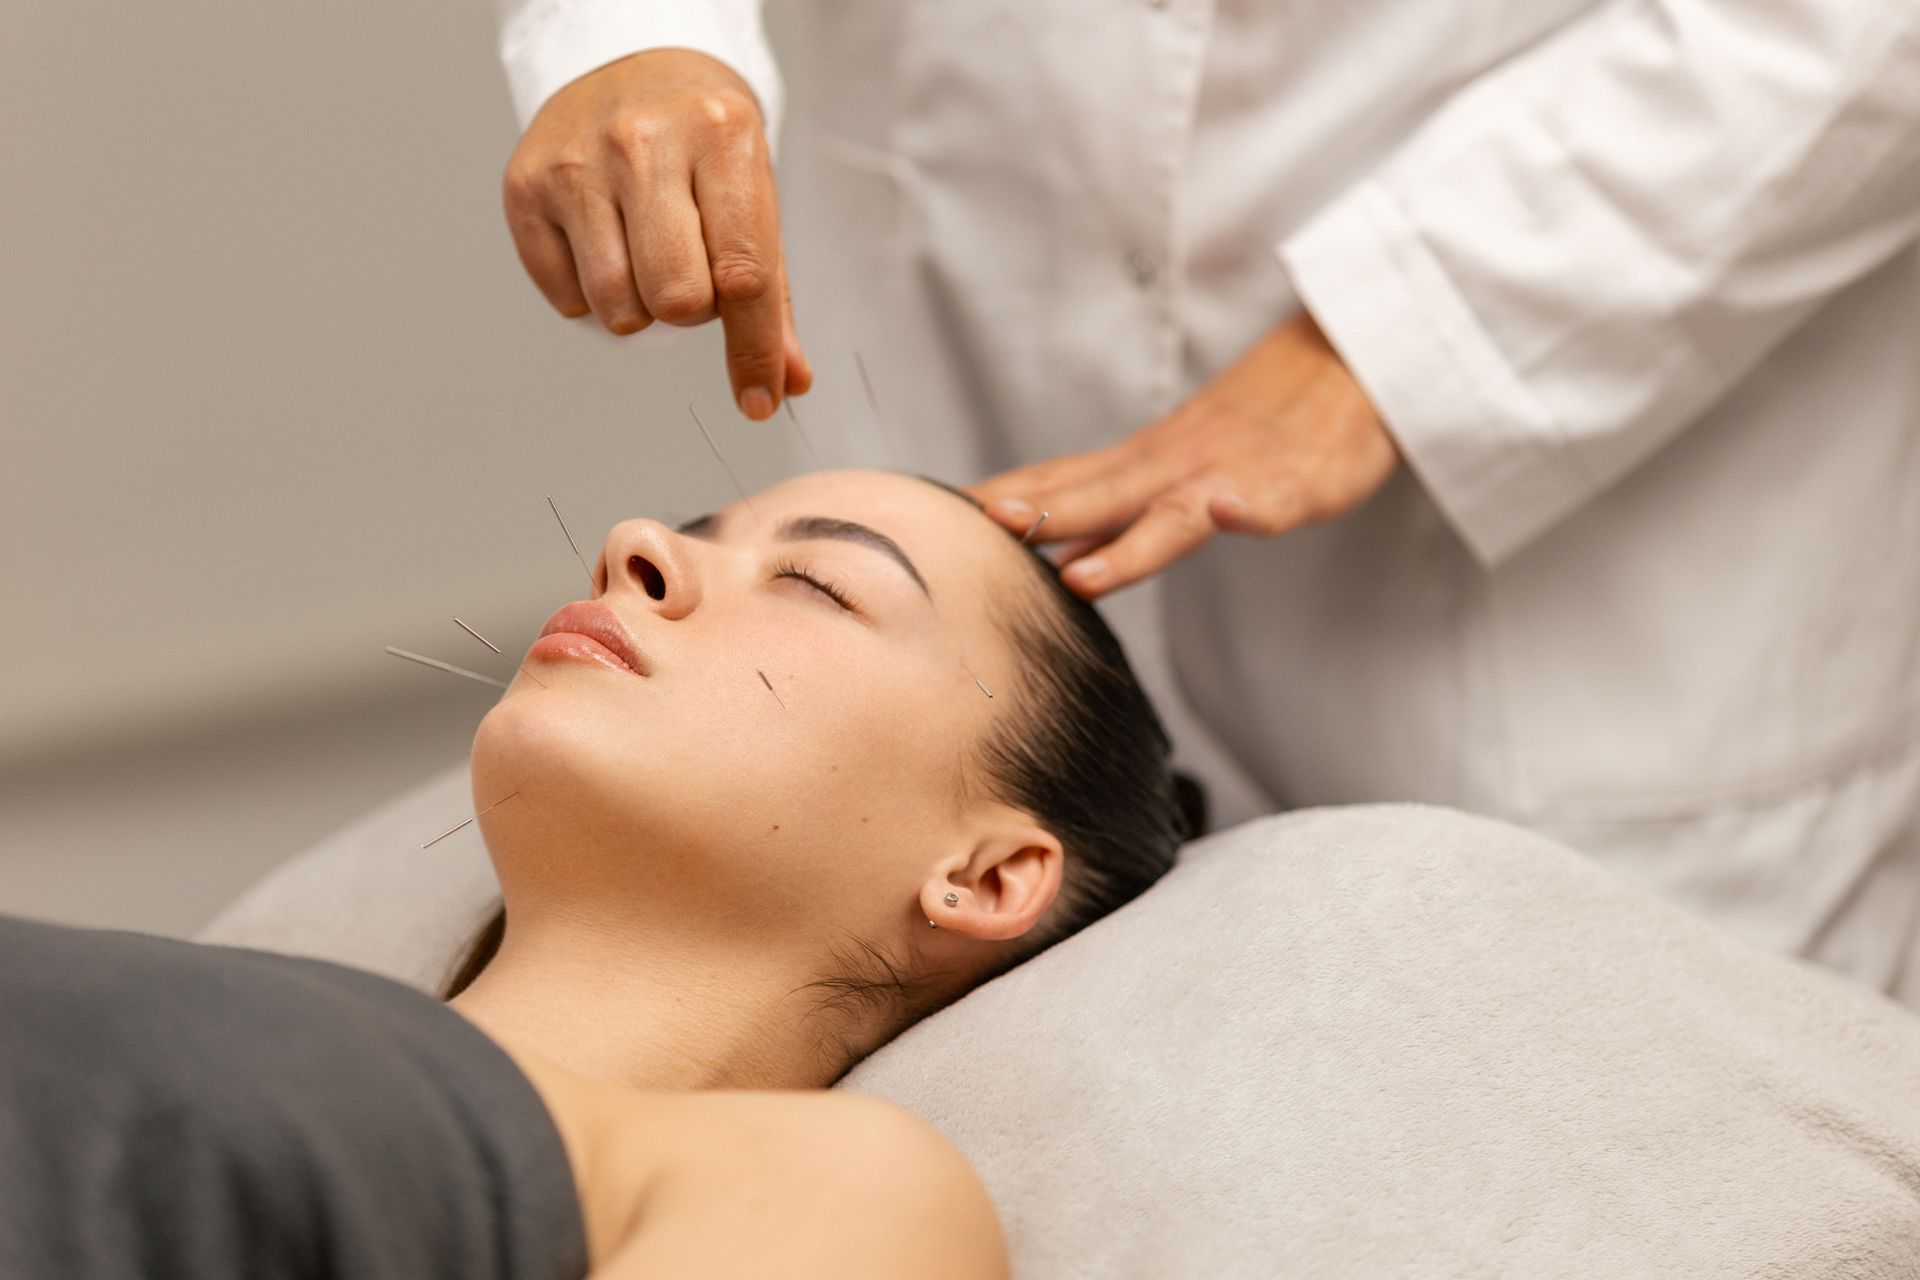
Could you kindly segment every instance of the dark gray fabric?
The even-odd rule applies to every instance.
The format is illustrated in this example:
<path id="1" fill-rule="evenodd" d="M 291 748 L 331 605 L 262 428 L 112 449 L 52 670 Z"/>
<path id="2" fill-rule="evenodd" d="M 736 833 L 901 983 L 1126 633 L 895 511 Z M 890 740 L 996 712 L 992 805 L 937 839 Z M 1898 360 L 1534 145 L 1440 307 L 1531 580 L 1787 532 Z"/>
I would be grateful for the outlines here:
<path id="1" fill-rule="evenodd" d="M 372 974 L 317 961 L 118 932 L 76 929 L 0 917 L 0 1276 L 8 1280 L 120 1280 L 133 1277 L 397 1280 L 578 1280 L 587 1271 L 584 1230 L 564 1146 L 538 1094 L 506 1054 L 467 1020 L 426 995 Z"/>

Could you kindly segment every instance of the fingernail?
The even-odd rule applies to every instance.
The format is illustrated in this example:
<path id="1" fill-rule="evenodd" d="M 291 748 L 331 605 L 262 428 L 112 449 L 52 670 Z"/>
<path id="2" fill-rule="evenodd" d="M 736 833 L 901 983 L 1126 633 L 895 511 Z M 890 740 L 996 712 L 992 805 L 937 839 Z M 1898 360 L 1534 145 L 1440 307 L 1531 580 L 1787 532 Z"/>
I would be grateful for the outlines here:
<path id="1" fill-rule="evenodd" d="M 1096 556 L 1081 559 L 1069 567 L 1065 572 L 1082 582 L 1093 582 L 1105 575 L 1108 565 L 1104 557 Z"/>
<path id="2" fill-rule="evenodd" d="M 767 417 L 773 412 L 773 405 L 770 393 L 764 387 L 754 386 L 746 389 L 740 396 L 740 406 L 743 413 L 750 418 L 757 420 Z"/>
<path id="3" fill-rule="evenodd" d="M 1001 498 L 989 504 L 990 513 L 998 517 L 1013 519 L 1025 519 L 1031 516 L 1034 510 L 1027 501 L 1010 498 Z"/>

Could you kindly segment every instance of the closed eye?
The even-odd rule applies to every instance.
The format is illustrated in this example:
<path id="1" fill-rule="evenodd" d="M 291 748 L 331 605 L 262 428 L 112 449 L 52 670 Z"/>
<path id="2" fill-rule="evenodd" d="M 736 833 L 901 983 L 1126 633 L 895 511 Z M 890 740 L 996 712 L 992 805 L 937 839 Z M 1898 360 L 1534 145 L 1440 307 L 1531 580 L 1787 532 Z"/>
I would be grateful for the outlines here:
<path id="1" fill-rule="evenodd" d="M 782 559 L 774 565 L 773 579 L 792 578 L 803 581 L 831 599 L 843 609 L 849 612 L 857 612 L 857 607 L 848 594 L 835 583 L 818 577 L 808 568 L 790 560 Z"/>

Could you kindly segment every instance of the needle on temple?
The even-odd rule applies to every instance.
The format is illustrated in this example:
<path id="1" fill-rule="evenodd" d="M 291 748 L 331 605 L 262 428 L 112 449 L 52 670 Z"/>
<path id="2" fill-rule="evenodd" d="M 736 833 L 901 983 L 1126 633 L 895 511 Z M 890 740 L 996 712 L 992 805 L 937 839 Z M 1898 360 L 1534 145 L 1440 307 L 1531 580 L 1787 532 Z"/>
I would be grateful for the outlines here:
<path id="1" fill-rule="evenodd" d="M 715 441 L 700 418 L 694 405 L 690 403 L 688 407 L 690 414 L 720 465 L 726 473 L 757 522 L 760 518 L 749 497 L 735 474 L 725 460 Z"/>
<path id="2" fill-rule="evenodd" d="M 476 821 L 478 817 L 517 795 L 516 790 L 451 828 L 421 845 L 422 850 L 427 848 L 466 826 Z"/>
<path id="3" fill-rule="evenodd" d="M 501 650 L 456 616 L 452 620 L 471 636 L 497 654 L 503 654 Z M 517 664 L 519 670 L 538 685 L 544 688 L 544 682 L 541 681 L 522 665 Z"/>
<path id="4" fill-rule="evenodd" d="M 418 654 L 391 646 L 386 646 L 386 653 L 500 688 L 507 688 L 506 682 L 463 668 Z"/>
<path id="5" fill-rule="evenodd" d="M 577 559 L 588 575 L 591 590 L 597 590 L 597 585 L 592 569 L 587 566 L 585 561 L 572 537 L 551 496 L 547 494 L 547 500 L 569 543 Z"/>
<path id="6" fill-rule="evenodd" d="M 797 433 L 813 462 L 816 471 L 824 469 L 820 458 L 800 424 L 793 408 L 792 400 L 790 396 L 783 401 L 785 410 Z"/>
<path id="7" fill-rule="evenodd" d="M 1043 510 L 1038 517 L 1021 537 L 1020 542 L 1024 545 L 1031 539 L 1033 535 L 1048 517 L 1049 512 Z"/>
<path id="8" fill-rule="evenodd" d="M 884 418 L 877 403 L 877 399 L 867 367 L 860 352 L 856 349 L 853 354 L 869 405 L 879 429 L 895 470 L 901 469 L 898 455 L 891 436 L 887 429 Z"/>

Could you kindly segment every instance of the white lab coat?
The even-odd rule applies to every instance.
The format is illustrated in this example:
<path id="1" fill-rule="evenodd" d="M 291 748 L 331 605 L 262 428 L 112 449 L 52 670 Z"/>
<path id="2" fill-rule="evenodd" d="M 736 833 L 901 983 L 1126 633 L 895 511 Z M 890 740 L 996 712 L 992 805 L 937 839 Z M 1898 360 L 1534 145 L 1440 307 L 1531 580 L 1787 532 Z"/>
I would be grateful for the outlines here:
<path id="1" fill-rule="evenodd" d="M 1228 537 L 1117 604 L 1189 757 L 1214 781 L 1228 821 L 1260 808 L 1403 798 L 1453 804 L 1542 829 L 1772 950 L 1810 955 L 1913 1000 L 1920 994 L 1920 5 L 1910 0 L 1301 0 L 822 0 L 775 7 L 778 71 L 751 0 L 504 0 L 503 56 L 522 121 L 567 80 L 638 47 L 701 47 L 742 71 L 772 117 L 787 116 L 779 169 L 799 325 L 822 379 L 800 412 L 848 461 L 885 462 L 845 360 L 862 349 L 906 460 L 953 481 L 1115 440 L 1171 408 L 1304 302 L 1381 409 L 1410 466 L 1349 517 L 1268 541 Z"/>

